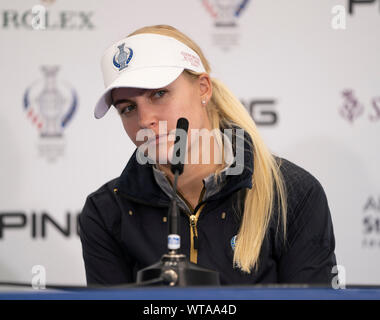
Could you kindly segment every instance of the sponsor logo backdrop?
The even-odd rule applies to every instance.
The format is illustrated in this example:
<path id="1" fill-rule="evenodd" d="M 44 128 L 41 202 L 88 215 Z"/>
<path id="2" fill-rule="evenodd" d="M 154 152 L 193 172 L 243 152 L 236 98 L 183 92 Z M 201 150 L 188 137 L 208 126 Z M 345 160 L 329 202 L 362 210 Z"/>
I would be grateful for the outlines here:
<path id="1" fill-rule="evenodd" d="M 46 268 L 46 283 L 85 284 L 85 275 L 77 229 L 77 218 L 87 195 L 109 180 L 120 174 L 135 147 L 124 132 L 115 110 L 101 120 L 94 120 L 93 107 L 103 88 L 100 61 L 103 51 L 111 44 L 139 27 L 156 24 L 170 24 L 185 32 L 201 46 L 213 69 L 212 75 L 224 81 L 242 101 L 258 125 L 265 140 L 273 152 L 298 164 L 314 174 L 323 184 L 328 197 L 335 229 L 337 258 L 340 265 L 344 266 L 347 284 L 380 284 L 380 147 L 380 68 L 379 59 L 380 17 L 379 2 L 363 3 L 342 0 L 242 1 L 231 0 L 217 1 L 123 0 L 104 1 L 17 1 L 3 0 L 0 9 L 1 72 L 0 77 L 0 151 L 0 280 L 31 282 L 33 266 L 41 265 Z"/>

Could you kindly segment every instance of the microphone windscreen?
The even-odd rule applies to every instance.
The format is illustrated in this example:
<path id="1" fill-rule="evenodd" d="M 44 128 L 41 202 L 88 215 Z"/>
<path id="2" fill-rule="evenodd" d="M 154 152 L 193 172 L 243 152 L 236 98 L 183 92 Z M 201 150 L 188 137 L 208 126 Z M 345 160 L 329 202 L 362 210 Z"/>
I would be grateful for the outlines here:
<path id="1" fill-rule="evenodd" d="M 171 170 L 174 175 L 176 170 L 178 170 L 180 175 L 181 173 L 182 175 L 184 164 L 184 160 L 186 152 L 187 136 L 187 135 L 189 124 L 188 120 L 185 118 L 179 118 L 177 122 L 176 131 L 176 136 L 174 146 L 175 154 L 176 156 L 175 163 L 171 165 Z M 174 161 L 174 156 L 173 159 Z"/>
<path id="2" fill-rule="evenodd" d="M 189 123 L 188 120 L 185 118 L 179 118 L 177 122 L 177 126 L 176 129 L 181 129 L 185 131 L 187 134 L 188 130 Z"/>

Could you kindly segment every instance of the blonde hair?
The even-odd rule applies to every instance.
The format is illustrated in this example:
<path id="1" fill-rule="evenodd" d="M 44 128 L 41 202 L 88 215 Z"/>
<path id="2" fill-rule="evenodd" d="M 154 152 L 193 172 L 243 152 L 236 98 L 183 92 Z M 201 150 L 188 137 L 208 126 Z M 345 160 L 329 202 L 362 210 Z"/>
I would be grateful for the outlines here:
<path id="1" fill-rule="evenodd" d="M 285 185 L 280 170 L 280 165 L 269 151 L 260 136 L 253 120 L 247 110 L 229 89 L 221 82 L 215 78 L 211 78 L 213 89 L 213 93 L 210 101 L 207 105 L 207 110 L 212 129 L 229 128 L 235 125 L 243 129 L 249 136 L 252 142 L 254 170 L 252 177 L 252 189 L 247 189 L 244 204 L 244 211 L 239 231 L 236 240 L 233 260 L 234 266 L 239 267 L 242 271 L 250 273 L 253 268 L 257 271 L 259 262 L 259 254 L 276 204 L 281 213 L 278 217 L 278 225 L 282 216 L 284 239 L 286 235 L 286 218 L 287 206 Z M 169 36 L 182 42 L 195 51 L 199 56 L 207 73 L 211 72 L 210 66 L 198 45 L 185 35 L 173 27 L 166 25 L 157 25 L 140 28 L 128 36 L 144 33 L 151 33 Z M 193 76 L 199 76 L 193 72 L 186 71 Z"/>

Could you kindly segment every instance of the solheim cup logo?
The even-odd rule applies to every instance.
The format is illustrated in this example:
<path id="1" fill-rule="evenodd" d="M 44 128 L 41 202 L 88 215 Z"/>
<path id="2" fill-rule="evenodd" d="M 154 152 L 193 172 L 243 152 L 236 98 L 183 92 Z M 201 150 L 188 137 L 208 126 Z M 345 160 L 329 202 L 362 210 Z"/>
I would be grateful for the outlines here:
<path id="1" fill-rule="evenodd" d="M 65 83 L 57 83 L 57 75 L 59 70 L 59 66 L 42 66 L 41 69 L 44 79 L 35 82 L 26 89 L 23 99 L 23 107 L 29 120 L 35 125 L 40 133 L 40 138 L 47 138 L 52 142 L 54 138 L 62 140 L 64 130 L 72 119 L 78 104 L 78 99 L 76 91 L 69 85 Z M 58 154 L 62 154 L 62 149 L 57 150 L 57 140 L 52 144 L 48 148 L 44 147 L 45 151 L 41 152 L 51 160 L 55 159 Z M 46 151 L 48 149 L 51 151 Z"/>
<path id="2" fill-rule="evenodd" d="M 347 89 L 342 92 L 342 95 L 345 100 L 340 110 L 340 115 L 351 123 L 352 123 L 363 113 L 364 109 L 364 108 L 359 102 L 355 96 L 353 90 L 351 90 Z"/>
<path id="3" fill-rule="evenodd" d="M 249 1 L 250 0 L 202 0 L 202 4 L 214 20 L 215 24 L 213 25 L 216 27 L 211 30 L 211 36 L 213 44 L 225 51 L 227 51 L 239 45 L 240 33 L 239 28 L 237 28 L 237 20 L 245 9 Z"/>
<path id="4" fill-rule="evenodd" d="M 126 68 L 128 65 L 133 56 L 133 51 L 131 48 L 127 48 L 128 52 L 126 52 L 124 48 L 125 44 L 126 43 L 122 43 L 122 44 L 118 46 L 119 51 L 113 56 L 113 65 L 120 71 Z"/>
<path id="5" fill-rule="evenodd" d="M 369 120 L 373 123 L 380 121 L 380 96 L 376 96 L 371 99 L 369 106 L 365 106 L 365 104 L 361 103 L 357 97 L 352 89 L 346 89 L 342 91 L 342 94 L 344 101 L 342 105 L 339 109 L 339 114 L 346 120 L 350 123 L 353 124 L 357 119 L 363 115 Z"/>
<path id="6" fill-rule="evenodd" d="M 237 26 L 236 21 L 237 20 L 249 1 L 250 0 L 201 0 L 206 9 L 215 20 L 215 26 L 220 27 L 233 27 Z"/>

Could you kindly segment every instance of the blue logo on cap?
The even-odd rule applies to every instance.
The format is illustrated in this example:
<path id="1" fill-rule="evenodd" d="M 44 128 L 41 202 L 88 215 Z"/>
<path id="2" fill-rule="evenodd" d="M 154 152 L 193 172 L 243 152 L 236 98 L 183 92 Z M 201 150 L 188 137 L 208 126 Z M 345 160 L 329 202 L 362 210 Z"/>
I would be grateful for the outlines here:
<path id="1" fill-rule="evenodd" d="M 133 51 L 131 48 L 127 48 L 128 50 L 128 54 L 124 49 L 125 43 L 122 43 L 122 44 L 118 46 L 119 52 L 116 53 L 113 57 L 113 65 L 120 71 L 126 68 L 128 65 L 133 56 Z"/>

